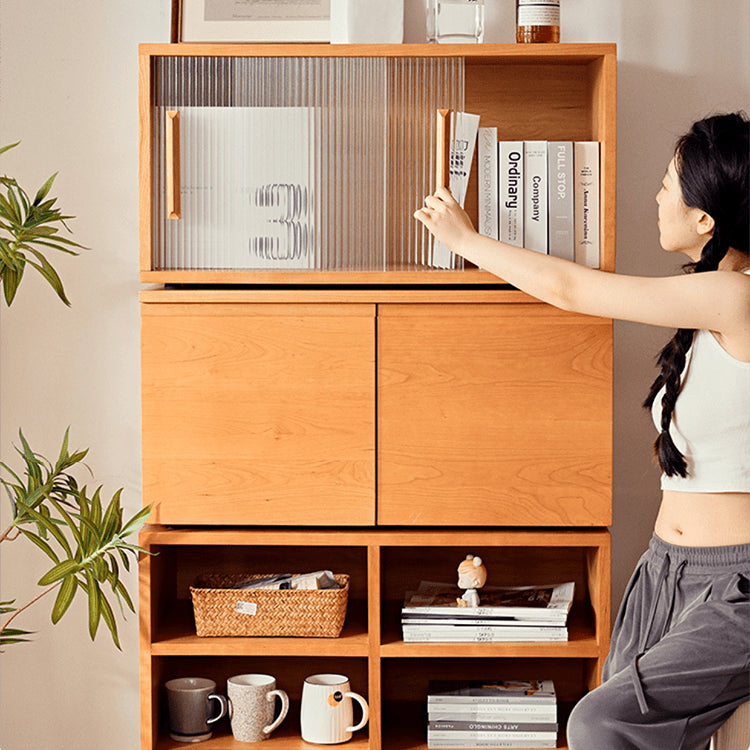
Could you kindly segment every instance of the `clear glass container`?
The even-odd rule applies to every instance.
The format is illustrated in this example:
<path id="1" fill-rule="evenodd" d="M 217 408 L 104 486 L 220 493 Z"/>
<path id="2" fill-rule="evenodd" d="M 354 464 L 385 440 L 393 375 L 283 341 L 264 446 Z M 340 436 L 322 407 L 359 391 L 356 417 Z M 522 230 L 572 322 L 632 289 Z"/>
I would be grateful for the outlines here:
<path id="1" fill-rule="evenodd" d="M 427 19 L 426 23 L 427 37 L 427 42 L 448 43 L 482 43 L 484 38 L 484 17 L 485 13 L 484 0 L 426 0 Z"/>

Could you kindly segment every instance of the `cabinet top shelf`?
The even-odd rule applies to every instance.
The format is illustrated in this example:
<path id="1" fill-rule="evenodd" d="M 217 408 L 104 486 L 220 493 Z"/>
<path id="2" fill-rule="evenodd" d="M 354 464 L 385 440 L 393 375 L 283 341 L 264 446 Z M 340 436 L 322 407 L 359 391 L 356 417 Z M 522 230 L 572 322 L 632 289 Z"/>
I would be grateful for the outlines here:
<path id="1" fill-rule="evenodd" d="M 566 63 L 587 63 L 606 56 L 616 56 L 616 43 L 569 43 L 544 45 L 500 44 L 454 44 L 342 45 L 299 43 L 223 43 L 144 43 L 139 46 L 140 55 L 150 56 L 221 56 L 316 57 L 446 57 L 459 56 L 468 59 L 495 61 L 542 62 L 557 59 L 564 59 Z"/>

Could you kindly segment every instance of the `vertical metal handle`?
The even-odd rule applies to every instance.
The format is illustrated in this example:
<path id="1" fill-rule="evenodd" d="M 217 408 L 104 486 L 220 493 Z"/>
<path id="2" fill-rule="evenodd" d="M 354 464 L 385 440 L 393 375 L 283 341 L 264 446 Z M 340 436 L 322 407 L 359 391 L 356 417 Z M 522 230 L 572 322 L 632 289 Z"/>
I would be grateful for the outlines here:
<path id="1" fill-rule="evenodd" d="M 180 120 L 178 111 L 166 111 L 166 186 L 167 218 L 172 219 L 181 219 L 180 193 Z"/>
<path id="2" fill-rule="evenodd" d="M 436 132 L 436 164 L 435 187 L 449 187 L 450 134 L 450 110 L 446 109 L 437 109 Z"/>

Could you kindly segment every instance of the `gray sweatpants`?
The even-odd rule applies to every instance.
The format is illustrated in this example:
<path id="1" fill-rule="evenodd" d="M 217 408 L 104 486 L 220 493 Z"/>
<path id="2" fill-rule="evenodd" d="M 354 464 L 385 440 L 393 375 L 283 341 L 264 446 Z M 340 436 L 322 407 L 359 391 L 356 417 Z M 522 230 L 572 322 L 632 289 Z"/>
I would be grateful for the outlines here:
<path id="1" fill-rule="evenodd" d="M 611 649 L 605 664 L 602 685 L 587 694 L 574 708 L 567 726 L 569 750 L 704 750 L 712 734 L 740 704 L 750 699 L 750 545 L 711 547 L 684 547 L 672 545 L 654 536 L 631 577 L 613 628 Z"/>

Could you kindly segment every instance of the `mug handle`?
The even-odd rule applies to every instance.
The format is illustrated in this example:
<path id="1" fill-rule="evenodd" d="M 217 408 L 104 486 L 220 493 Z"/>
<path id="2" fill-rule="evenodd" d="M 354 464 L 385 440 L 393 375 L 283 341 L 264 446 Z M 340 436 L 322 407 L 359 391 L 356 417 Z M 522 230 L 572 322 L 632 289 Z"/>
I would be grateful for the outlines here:
<path id="1" fill-rule="evenodd" d="M 369 716 L 369 709 L 366 701 L 360 694 L 348 691 L 344 693 L 344 697 L 350 697 L 359 703 L 363 712 L 363 716 L 359 724 L 345 728 L 345 732 L 354 732 L 364 727 L 367 723 Z"/>
<path id="2" fill-rule="evenodd" d="M 211 693 L 208 697 L 209 701 L 213 699 L 218 701 L 220 705 L 220 710 L 219 714 L 215 717 L 207 719 L 207 724 L 212 724 L 218 721 L 226 715 L 228 710 L 228 706 L 227 699 L 222 695 Z"/>
<path id="3" fill-rule="evenodd" d="M 281 701 L 281 712 L 273 722 L 262 730 L 264 734 L 269 734 L 278 727 L 287 715 L 289 708 L 289 699 L 287 693 L 284 691 L 279 689 L 275 689 L 268 692 L 265 699 L 270 702 L 274 701 L 274 696 L 278 696 Z"/>

